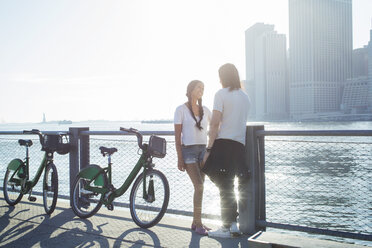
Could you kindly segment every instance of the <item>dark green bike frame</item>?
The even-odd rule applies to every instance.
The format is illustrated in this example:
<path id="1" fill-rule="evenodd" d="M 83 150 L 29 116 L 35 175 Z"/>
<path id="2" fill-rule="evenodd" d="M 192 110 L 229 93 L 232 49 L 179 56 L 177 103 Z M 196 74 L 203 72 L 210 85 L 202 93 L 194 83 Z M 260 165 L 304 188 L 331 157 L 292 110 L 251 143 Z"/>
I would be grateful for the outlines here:
<path id="1" fill-rule="evenodd" d="M 109 160 L 108 167 L 102 168 L 96 168 L 92 167 L 84 169 L 79 173 L 79 176 L 85 179 L 88 179 L 89 183 L 84 185 L 84 189 L 97 193 L 101 194 L 101 198 L 100 200 L 105 206 L 112 204 L 113 200 L 118 197 L 124 194 L 135 179 L 142 167 L 144 175 L 143 190 L 143 196 L 146 200 L 147 196 L 146 187 L 146 173 L 153 168 L 151 156 L 148 155 L 146 149 L 142 154 L 135 166 L 132 170 L 127 178 L 120 188 L 114 190 L 110 189 L 112 182 L 112 164 Z M 108 179 L 107 185 L 104 185 L 104 178 L 102 177 L 102 173 L 106 174 Z M 102 187 L 95 187 L 91 185 L 94 184 Z"/>
<path id="2" fill-rule="evenodd" d="M 25 195 L 37 184 L 44 170 L 45 172 L 47 167 L 48 163 L 53 163 L 53 153 L 47 152 L 44 153 L 44 156 L 35 176 L 32 180 L 29 180 L 29 155 L 28 151 L 29 147 L 26 147 L 26 156 L 25 161 L 23 161 L 19 159 L 15 159 L 10 162 L 8 166 L 9 171 L 10 170 L 14 170 L 14 171 L 9 180 L 9 182 L 13 182 L 17 184 L 17 185 L 21 185 L 21 192 L 24 196 Z M 18 168 L 23 169 L 25 169 L 26 178 L 22 179 L 20 179 L 14 178 L 15 174 L 15 173 L 19 172 Z M 43 185 L 43 189 L 47 186 Z"/>

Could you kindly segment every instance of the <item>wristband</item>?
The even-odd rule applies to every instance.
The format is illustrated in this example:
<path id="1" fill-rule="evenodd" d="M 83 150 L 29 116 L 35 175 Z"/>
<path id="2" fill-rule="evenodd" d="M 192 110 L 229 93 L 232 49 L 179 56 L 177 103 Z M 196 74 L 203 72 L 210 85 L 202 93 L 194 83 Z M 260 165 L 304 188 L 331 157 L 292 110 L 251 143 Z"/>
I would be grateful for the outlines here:
<path id="1" fill-rule="evenodd" d="M 208 148 L 207 146 L 206 150 L 207 152 L 211 152 L 212 148 Z"/>

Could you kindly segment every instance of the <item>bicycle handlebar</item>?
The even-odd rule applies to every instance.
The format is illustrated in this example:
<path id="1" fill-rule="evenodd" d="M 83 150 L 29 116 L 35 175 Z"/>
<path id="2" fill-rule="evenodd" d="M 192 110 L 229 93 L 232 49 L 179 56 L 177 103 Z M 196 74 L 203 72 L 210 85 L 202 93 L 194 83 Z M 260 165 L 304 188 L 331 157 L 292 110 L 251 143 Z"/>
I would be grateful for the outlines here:
<path id="1" fill-rule="evenodd" d="M 40 130 L 36 129 L 31 129 L 33 130 L 24 130 L 23 133 L 26 134 L 37 134 L 39 137 L 39 139 L 42 146 L 44 143 L 44 139 L 42 134 Z"/>
<path id="2" fill-rule="evenodd" d="M 138 142 L 138 146 L 143 150 L 145 149 L 145 147 L 142 143 L 143 137 L 141 133 L 137 130 L 133 128 L 128 129 L 126 128 L 120 127 L 120 131 L 124 131 L 126 132 L 135 134 L 137 137 Z"/>

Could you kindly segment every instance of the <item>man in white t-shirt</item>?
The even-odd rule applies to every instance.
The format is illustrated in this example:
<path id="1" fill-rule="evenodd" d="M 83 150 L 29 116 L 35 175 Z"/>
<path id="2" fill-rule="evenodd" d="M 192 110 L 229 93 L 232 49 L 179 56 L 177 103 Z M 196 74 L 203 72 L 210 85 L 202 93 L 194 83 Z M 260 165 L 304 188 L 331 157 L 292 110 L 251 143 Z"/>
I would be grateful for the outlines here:
<path id="1" fill-rule="evenodd" d="M 234 235 L 240 234 L 237 224 L 237 202 L 234 190 L 234 179 L 236 175 L 240 183 L 248 177 L 248 168 L 245 167 L 245 147 L 246 125 L 250 104 L 249 96 L 241 89 L 239 75 L 235 66 L 231 64 L 226 64 L 220 67 L 219 72 L 220 80 L 223 87 L 215 94 L 213 110 L 209 133 L 209 140 L 206 153 L 203 161 L 205 162 L 202 170 L 216 185 L 220 191 L 222 227 L 215 231 L 209 231 L 208 236 L 215 237 L 225 238 Z"/>

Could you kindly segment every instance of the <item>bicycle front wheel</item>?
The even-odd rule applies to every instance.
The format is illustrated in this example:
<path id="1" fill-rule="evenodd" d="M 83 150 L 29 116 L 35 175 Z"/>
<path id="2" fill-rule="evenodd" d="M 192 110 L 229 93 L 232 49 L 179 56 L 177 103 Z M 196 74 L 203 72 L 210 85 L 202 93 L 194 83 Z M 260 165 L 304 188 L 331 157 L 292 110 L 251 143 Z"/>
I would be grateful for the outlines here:
<path id="1" fill-rule="evenodd" d="M 47 167 L 44 175 L 43 188 L 43 200 L 45 212 L 49 215 L 55 210 L 58 194 L 58 175 L 57 170 L 55 165 L 51 163 Z"/>
<path id="2" fill-rule="evenodd" d="M 84 189 L 84 186 L 89 185 L 92 183 L 94 184 L 95 181 L 91 182 L 91 180 L 82 177 L 78 175 L 73 185 L 72 208 L 75 214 L 81 218 L 86 218 L 90 217 L 96 213 L 100 208 L 102 206 L 102 202 L 100 200 L 101 194 L 88 190 Z M 102 180 L 102 188 L 107 187 L 108 181 L 106 174 L 105 175 L 102 171 L 99 175 L 96 180 Z M 97 165 L 90 165 L 88 168 L 90 167 L 99 169 L 100 167 Z"/>
<path id="3" fill-rule="evenodd" d="M 157 170 L 151 170 L 146 172 L 146 194 L 144 194 L 144 174 L 142 173 L 136 180 L 131 190 L 130 199 L 130 211 L 132 218 L 137 225 L 143 228 L 148 228 L 153 226 L 157 224 L 163 217 L 168 205 L 169 199 L 169 185 L 167 180 L 163 173 Z"/>
<path id="4" fill-rule="evenodd" d="M 22 179 L 18 177 L 19 176 L 21 167 L 19 167 L 16 171 L 8 169 L 6 171 L 3 183 L 3 187 L 4 197 L 6 201 L 10 206 L 14 206 L 15 205 L 22 199 L 23 195 L 21 191 L 22 189 L 21 185 L 25 179 L 26 178 Z"/>

